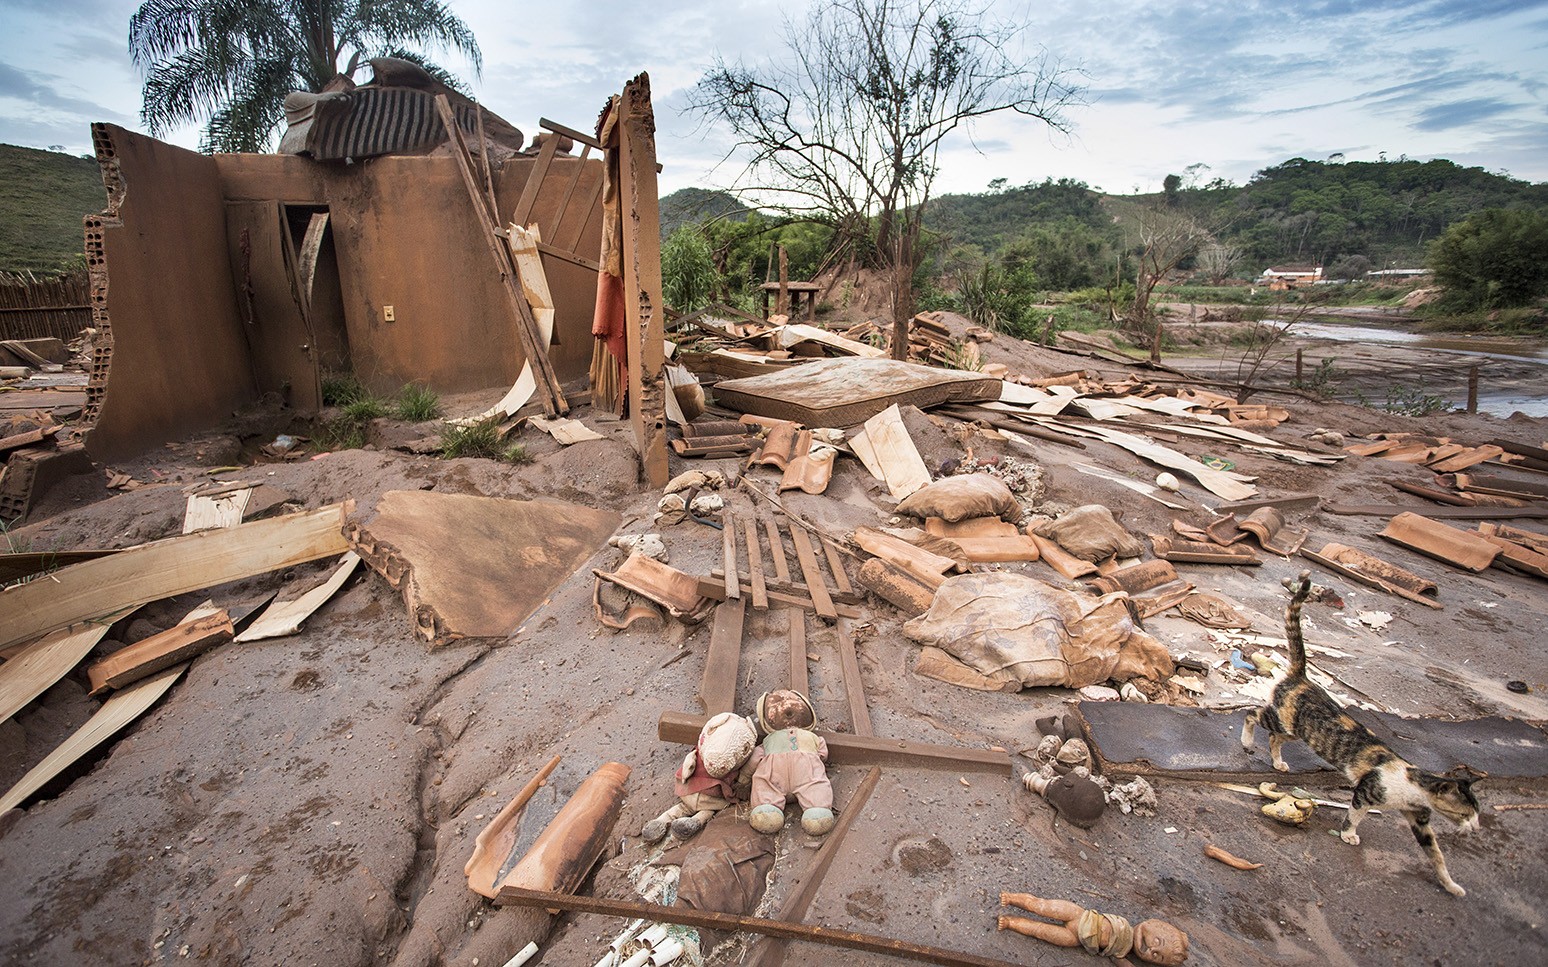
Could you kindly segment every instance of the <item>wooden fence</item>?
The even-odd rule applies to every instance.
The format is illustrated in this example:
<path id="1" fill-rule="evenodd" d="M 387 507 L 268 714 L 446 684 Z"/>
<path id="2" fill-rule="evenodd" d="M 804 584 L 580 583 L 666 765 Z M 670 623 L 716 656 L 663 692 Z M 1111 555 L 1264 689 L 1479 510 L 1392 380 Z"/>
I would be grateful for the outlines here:
<path id="1" fill-rule="evenodd" d="M 92 323 L 89 301 L 89 279 L 83 270 L 67 276 L 41 279 L 29 273 L 0 273 L 0 339 L 9 340 L 54 337 L 67 342 L 74 339 Z"/>

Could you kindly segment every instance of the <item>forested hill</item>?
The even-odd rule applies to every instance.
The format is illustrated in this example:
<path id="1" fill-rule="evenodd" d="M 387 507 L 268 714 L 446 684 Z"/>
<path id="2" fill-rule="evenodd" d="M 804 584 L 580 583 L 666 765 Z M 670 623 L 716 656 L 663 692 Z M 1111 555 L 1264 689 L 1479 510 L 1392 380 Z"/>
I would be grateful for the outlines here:
<path id="1" fill-rule="evenodd" d="M 691 187 L 678 190 L 660 199 L 660 221 L 662 239 L 668 238 L 680 225 L 698 223 L 712 218 L 725 217 L 737 220 L 746 216 L 751 210 L 741 204 L 735 196 L 725 192 Z"/>
<path id="2" fill-rule="evenodd" d="M 1171 208 L 1195 215 L 1214 227 L 1219 241 L 1238 247 L 1249 262 L 1261 265 L 1284 262 L 1326 264 L 1359 254 L 1374 264 L 1419 265 L 1426 245 L 1453 223 L 1485 208 L 1527 208 L 1548 211 L 1548 183 L 1535 184 L 1447 161 L 1323 162 L 1297 158 L 1260 171 L 1243 187 L 1213 181 L 1208 187 L 1176 187 L 1172 192 L 1141 196 L 1103 196 L 1076 181 L 1062 179 L 978 194 L 943 196 L 931 202 L 927 227 L 944 235 L 950 245 L 968 245 L 994 256 L 1030 237 L 1045 236 L 1057 225 L 1078 244 L 1092 234 L 1125 248 L 1124 230 L 1141 207 Z"/>
<path id="3" fill-rule="evenodd" d="M 84 242 L 83 216 L 103 211 L 107 201 L 99 166 L 95 160 L 57 152 L 0 144 L 0 271 L 30 270 L 42 273 L 60 270 L 80 261 Z"/>

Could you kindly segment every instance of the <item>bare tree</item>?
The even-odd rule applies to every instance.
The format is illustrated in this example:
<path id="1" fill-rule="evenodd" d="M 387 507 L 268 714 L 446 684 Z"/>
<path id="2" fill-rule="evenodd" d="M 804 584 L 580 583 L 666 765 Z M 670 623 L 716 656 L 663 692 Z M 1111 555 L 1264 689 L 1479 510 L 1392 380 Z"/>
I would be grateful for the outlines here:
<path id="1" fill-rule="evenodd" d="M 895 273 L 894 332 L 912 315 L 911 280 L 919 256 L 917 242 L 943 142 L 977 119 L 1004 112 L 1020 113 L 1062 133 L 1069 129 L 1063 111 L 1080 100 L 1073 76 L 1043 51 L 1028 61 L 1015 58 L 1011 43 L 1027 26 L 994 20 L 971 0 L 826 0 L 811 11 L 804 25 L 786 21 L 783 49 L 767 63 L 753 67 L 718 60 L 693 89 L 689 107 L 711 123 L 726 123 L 736 138 L 730 154 L 745 163 L 736 186 L 759 194 L 771 208 L 827 219 L 839 229 L 841 240 Z"/>
<path id="2" fill-rule="evenodd" d="M 1134 297 L 1127 322 L 1132 331 L 1151 336 L 1151 362 L 1159 362 L 1161 327 L 1151 302 L 1154 289 L 1188 257 L 1197 253 L 1202 245 L 1213 237 L 1211 230 L 1203 223 L 1185 211 L 1170 208 L 1146 210 L 1140 218 L 1138 256 Z"/>
<path id="3" fill-rule="evenodd" d="M 1203 246 L 1198 254 L 1198 264 L 1207 276 L 1212 284 L 1220 285 L 1241 263 L 1243 255 L 1240 246 L 1217 242 Z"/>

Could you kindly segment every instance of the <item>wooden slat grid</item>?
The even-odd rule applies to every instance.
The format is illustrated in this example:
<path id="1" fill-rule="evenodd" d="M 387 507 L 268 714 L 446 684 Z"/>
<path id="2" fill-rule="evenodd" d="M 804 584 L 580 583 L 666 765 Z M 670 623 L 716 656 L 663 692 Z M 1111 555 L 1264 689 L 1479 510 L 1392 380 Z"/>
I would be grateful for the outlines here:
<path id="1" fill-rule="evenodd" d="M 72 275 L 49 279 L 39 279 L 30 273 L 22 274 L 0 273 L 0 339 L 13 340 L 54 337 L 68 342 L 78 337 L 83 329 L 91 325 L 88 278 L 83 271 Z"/>

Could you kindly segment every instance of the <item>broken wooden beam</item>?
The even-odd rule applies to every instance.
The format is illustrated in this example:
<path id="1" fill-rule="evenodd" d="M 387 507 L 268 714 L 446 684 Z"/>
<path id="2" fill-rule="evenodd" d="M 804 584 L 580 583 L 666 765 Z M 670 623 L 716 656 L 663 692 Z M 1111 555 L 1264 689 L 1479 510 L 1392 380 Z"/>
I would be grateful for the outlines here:
<path id="1" fill-rule="evenodd" d="M 749 573 L 752 590 L 752 605 L 758 609 L 767 609 L 769 605 L 757 526 L 752 518 L 743 519 L 745 541 L 748 554 Z"/>
<path id="2" fill-rule="evenodd" d="M 698 696 L 699 701 L 708 716 L 734 710 L 735 704 L 746 604 L 745 599 L 738 599 L 717 605 Z"/>
<path id="3" fill-rule="evenodd" d="M 0 648 L 114 611 L 339 554 L 350 549 L 341 529 L 353 509 L 352 500 L 311 511 L 248 523 L 226 529 L 207 531 L 122 550 L 114 555 L 78 563 L 54 572 L 48 580 L 31 582 L 0 591 L 0 612 L 7 616 L 0 628 Z"/>
<path id="4" fill-rule="evenodd" d="M 861 676 L 855 640 L 847 619 L 837 619 L 838 648 L 852 732 L 859 736 L 874 736 L 874 732 Z"/>
<path id="5" fill-rule="evenodd" d="M 613 900 L 505 886 L 494 900 L 496 904 L 571 911 L 689 926 L 702 930 L 742 931 L 780 938 L 892 955 L 900 958 L 947 967 L 1016 967 L 1009 962 L 873 935 L 754 917 L 697 910 L 681 906 L 664 906 L 647 902 Z"/>
<path id="6" fill-rule="evenodd" d="M 736 522 L 734 517 L 728 513 L 724 516 L 722 529 L 723 547 L 723 584 L 727 600 L 740 598 L 740 581 L 737 569 L 736 536 Z"/>
<path id="7" fill-rule="evenodd" d="M 26 645 L 0 665 L 0 722 L 4 722 L 70 672 L 106 634 L 112 624 L 129 613 L 125 610 L 95 621 L 81 622 L 54 632 Z"/>
<path id="8" fill-rule="evenodd" d="M 110 697 L 90 719 L 16 783 L 0 800 L 0 813 L 20 805 L 82 756 L 110 737 L 145 711 L 169 690 L 186 666 L 178 665 L 135 683 Z"/>
<path id="9" fill-rule="evenodd" d="M 528 362 L 537 378 L 539 396 L 549 417 L 568 413 L 568 407 L 531 308 L 521 287 L 519 272 L 500 236 L 496 213 L 490 211 L 473 171 L 470 153 L 446 96 L 437 94 L 435 103 L 451 143 L 452 153 L 479 224 L 479 231 L 488 245 L 510 309 L 515 319 L 517 333 Z"/>
<path id="10" fill-rule="evenodd" d="M 173 627 L 128 646 L 92 664 L 86 670 L 92 696 L 98 695 L 110 689 L 119 689 L 173 665 L 186 661 L 233 637 L 234 629 L 227 611 L 218 610 L 211 613 L 196 613 Z"/>
<path id="11" fill-rule="evenodd" d="M 833 600 L 818 565 L 810 538 L 802 528 L 792 528 L 791 535 L 795 547 L 797 558 L 817 612 L 819 616 L 832 620 L 838 617 Z"/>
<path id="12" fill-rule="evenodd" d="M 1007 752 L 935 745 L 900 739 L 844 734 L 818 730 L 829 746 L 829 765 L 873 765 L 941 771 L 966 772 L 1009 776 L 1013 774 L 1012 760 Z M 658 721 L 658 738 L 663 741 L 692 746 L 698 741 L 699 731 L 709 717 L 674 711 L 664 711 Z"/>
<path id="13" fill-rule="evenodd" d="M 810 696 L 810 685 L 806 646 L 805 617 L 804 612 L 796 608 L 785 608 L 788 619 L 788 634 L 787 638 L 790 675 L 790 688 L 804 695 Z"/>

